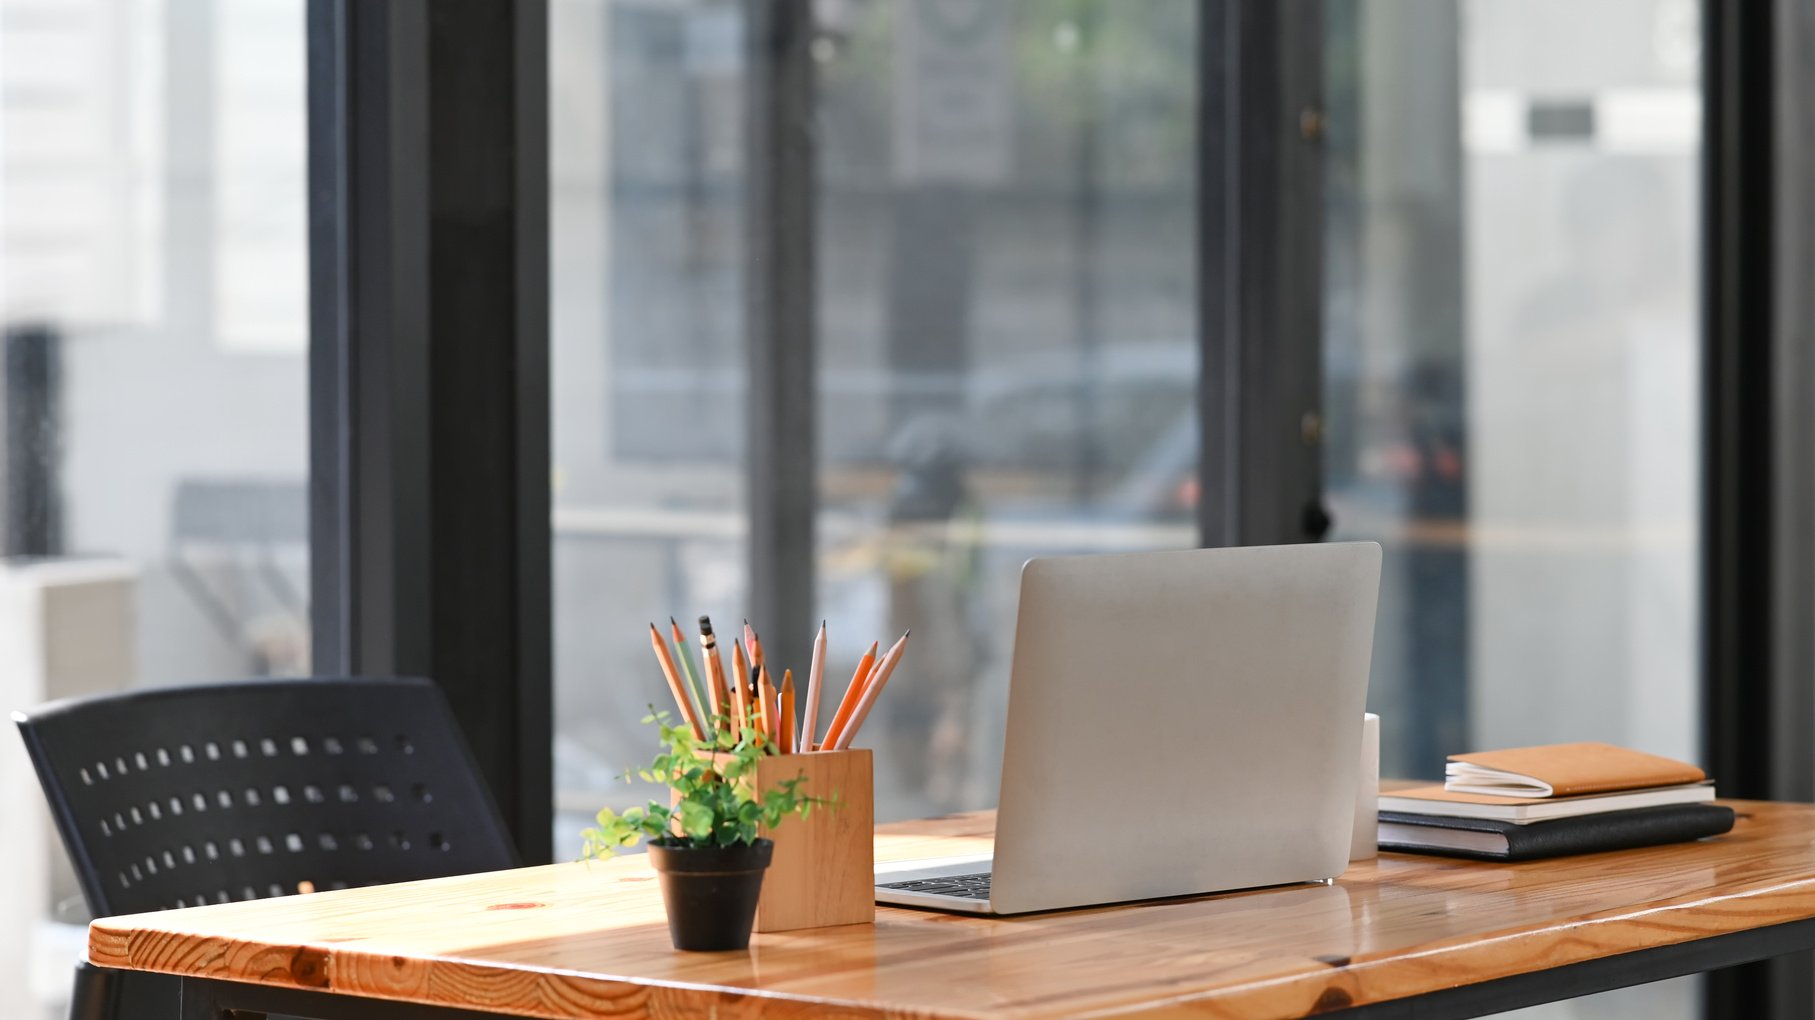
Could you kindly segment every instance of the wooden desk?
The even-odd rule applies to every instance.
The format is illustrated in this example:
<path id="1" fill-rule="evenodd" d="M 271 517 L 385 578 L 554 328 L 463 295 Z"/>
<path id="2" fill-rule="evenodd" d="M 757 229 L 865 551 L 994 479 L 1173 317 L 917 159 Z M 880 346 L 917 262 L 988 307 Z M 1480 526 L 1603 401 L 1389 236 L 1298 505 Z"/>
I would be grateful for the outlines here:
<path id="1" fill-rule="evenodd" d="M 1390 854 L 1352 868 L 1336 883 L 997 920 L 882 908 L 876 924 L 756 936 L 748 953 L 691 954 L 671 950 L 655 883 L 639 856 L 591 866 L 576 864 L 96 920 L 90 928 L 89 958 L 97 965 L 184 975 L 184 1016 L 198 1020 L 232 1007 L 335 1017 L 471 1016 L 474 1010 L 533 1017 L 1050 1017 L 1054 1016 L 1287 1017 L 1329 1012 L 1356 1016 L 1466 1016 L 1732 964 L 1815 945 L 1815 806 L 1739 802 L 1736 831 L 1712 842 L 1512 865 Z M 879 860 L 985 849 L 993 818 L 983 814 L 882 827 L 878 835 Z"/>

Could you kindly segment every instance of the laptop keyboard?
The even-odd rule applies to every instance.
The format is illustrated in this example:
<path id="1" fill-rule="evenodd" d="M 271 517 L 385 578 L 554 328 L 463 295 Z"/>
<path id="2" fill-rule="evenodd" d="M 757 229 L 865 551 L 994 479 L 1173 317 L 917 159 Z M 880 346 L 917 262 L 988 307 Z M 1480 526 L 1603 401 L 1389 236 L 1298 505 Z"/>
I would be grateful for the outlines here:
<path id="1" fill-rule="evenodd" d="M 952 876 L 929 879 L 880 884 L 879 888 L 907 891 L 987 901 L 990 897 L 991 873 L 979 874 Z"/>

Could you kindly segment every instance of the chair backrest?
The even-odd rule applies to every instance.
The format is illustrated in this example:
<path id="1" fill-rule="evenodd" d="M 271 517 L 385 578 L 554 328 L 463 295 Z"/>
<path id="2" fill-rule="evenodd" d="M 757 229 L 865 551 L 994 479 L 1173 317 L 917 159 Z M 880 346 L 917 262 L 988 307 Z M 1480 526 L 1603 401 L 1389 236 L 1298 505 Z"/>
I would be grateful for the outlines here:
<path id="1" fill-rule="evenodd" d="M 27 713 L 14 713 L 91 911 L 101 916 L 295 893 L 304 881 L 319 890 L 502 869 L 518 863 L 512 842 L 444 698 L 433 684 L 421 679 L 321 678 L 293 680 L 252 680 L 144 690 L 51 703 Z"/>

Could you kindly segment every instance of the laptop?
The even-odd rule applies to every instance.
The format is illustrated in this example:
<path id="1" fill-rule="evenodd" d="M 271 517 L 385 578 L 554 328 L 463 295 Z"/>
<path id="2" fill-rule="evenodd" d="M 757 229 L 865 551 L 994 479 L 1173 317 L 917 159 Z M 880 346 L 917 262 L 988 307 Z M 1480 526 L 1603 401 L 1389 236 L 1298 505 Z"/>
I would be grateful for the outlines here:
<path id="1" fill-rule="evenodd" d="M 1381 565 L 1380 547 L 1373 543 L 1334 543 L 1033 559 L 1022 570 L 994 846 L 991 855 L 897 862 L 877 867 L 876 898 L 879 903 L 981 914 L 1013 914 L 1327 880 L 1343 872 L 1349 857 L 1362 729 Z"/>

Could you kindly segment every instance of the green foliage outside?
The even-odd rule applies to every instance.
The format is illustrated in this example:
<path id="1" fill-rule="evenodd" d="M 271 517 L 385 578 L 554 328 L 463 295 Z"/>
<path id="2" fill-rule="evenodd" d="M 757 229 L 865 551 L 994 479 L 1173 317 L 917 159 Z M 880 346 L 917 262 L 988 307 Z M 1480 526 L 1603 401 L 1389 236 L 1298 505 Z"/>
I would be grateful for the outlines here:
<path id="1" fill-rule="evenodd" d="M 583 859 L 606 859 L 644 837 L 668 846 L 697 848 L 724 847 L 755 842 L 762 827 L 774 828 L 790 816 L 808 817 L 815 806 L 837 807 L 832 801 L 802 794 L 803 774 L 760 792 L 753 789 L 757 765 L 769 752 L 757 743 L 755 730 L 746 727 L 735 739 L 727 726 L 717 726 L 713 750 L 725 754 L 716 766 L 705 756 L 689 725 L 671 725 L 668 712 L 653 712 L 642 720 L 657 725 L 664 750 L 633 775 L 647 782 L 664 784 L 679 795 L 673 807 L 653 800 L 620 813 L 608 808 L 597 813 L 597 827 L 584 830 Z"/>

